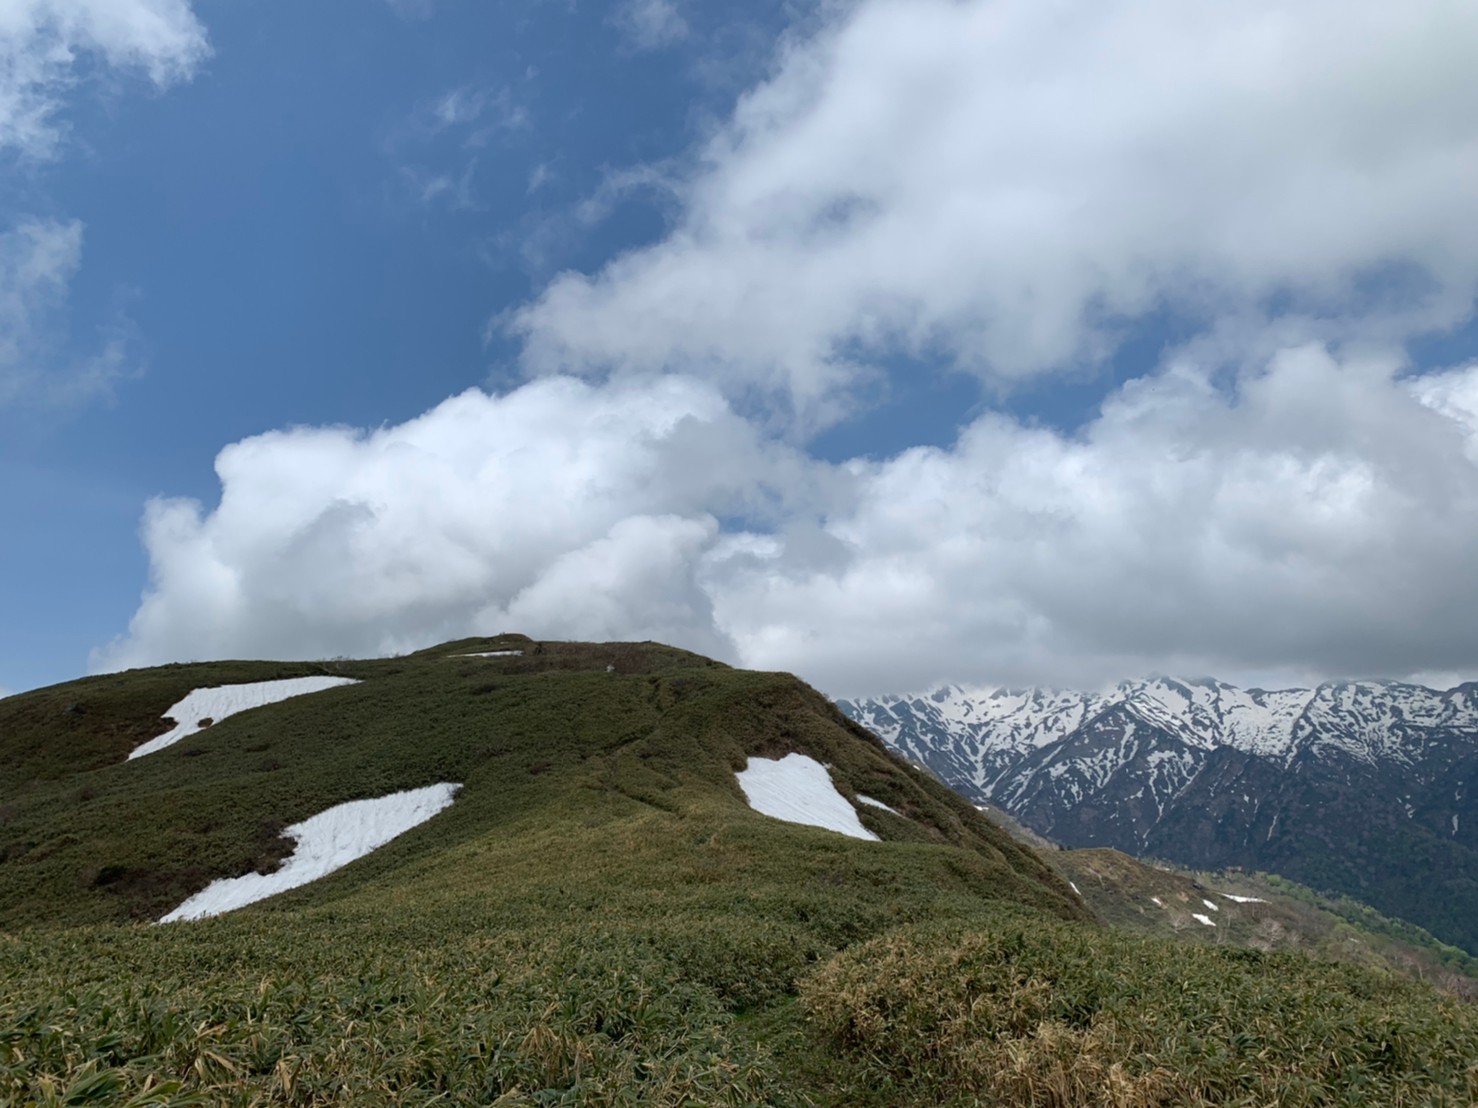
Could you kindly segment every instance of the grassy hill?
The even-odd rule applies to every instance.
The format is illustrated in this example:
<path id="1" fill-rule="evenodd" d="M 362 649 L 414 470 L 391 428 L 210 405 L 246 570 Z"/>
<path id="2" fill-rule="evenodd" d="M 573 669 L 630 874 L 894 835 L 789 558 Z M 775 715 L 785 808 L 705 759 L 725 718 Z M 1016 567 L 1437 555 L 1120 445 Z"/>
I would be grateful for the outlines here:
<path id="1" fill-rule="evenodd" d="M 656 644 L 563 644 L 506 637 L 458 642 L 399 659 L 332 663 L 208 663 L 97 677 L 0 701 L 0 1103 L 479 1104 L 1468 1104 L 1478 1098 L 1476 1011 L 1376 969 L 1318 964 L 1300 956 L 1179 943 L 1105 929 L 1059 873 L 931 778 L 901 762 L 794 677 L 741 671 Z M 292 848 L 281 829 L 339 803 L 450 780 L 464 785 L 451 808 L 366 857 L 299 889 L 213 920 L 150 924 L 213 879 L 273 868 Z M 826 764 L 840 793 L 885 802 L 856 808 L 878 843 L 769 819 L 749 809 L 734 776 L 750 759 L 794 752 Z M 362 682 L 240 713 L 156 753 L 127 762 L 128 751 L 169 728 L 160 715 L 196 687 L 320 674 Z M 461 657 L 503 648 L 521 656 Z"/>
<path id="2" fill-rule="evenodd" d="M 1125 931 L 1195 943 L 1238 946 L 1262 951 L 1296 951 L 1317 959 L 1381 968 L 1430 983 L 1449 995 L 1478 1003 L 1478 960 L 1407 921 L 1387 917 L 1367 905 L 1345 897 L 1325 895 L 1273 874 L 1237 871 L 1203 872 L 1136 858 L 1110 848 L 1067 849 L 1022 825 L 1006 812 L 986 806 L 987 817 L 1019 841 L 1034 848 L 1071 883 L 1100 921 Z"/>
<path id="3" fill-rule="evenodd" d="M 1316 959 L 1385 969 L 1433 984 L 1443 991 L 1469 1001 L 1478 1001 L 1478 960 L 1404 921 L 1391 919 L 1358 902 L 1328 898 L 1274 875 L 1238 873 L 1202 873 L 1140 860 L 1107 848 L 1062 851 L 1048 858 L 1080 891 L 1097 917 L 1109 925 L 1142 934 L 1174 937 L 1182 941 L 1235 946 L 1267 951 L 1298 951 Z"/>

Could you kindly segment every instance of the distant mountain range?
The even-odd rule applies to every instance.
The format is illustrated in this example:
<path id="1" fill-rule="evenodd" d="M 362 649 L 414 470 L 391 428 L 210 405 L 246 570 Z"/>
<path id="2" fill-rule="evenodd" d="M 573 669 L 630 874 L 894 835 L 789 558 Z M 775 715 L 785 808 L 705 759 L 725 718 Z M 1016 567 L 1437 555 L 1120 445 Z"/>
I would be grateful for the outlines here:
<path id="1" fill-rule="evenodd" d="M 1478 808 L 1472 787 L 1478 776 L 1478 682 L 1443 691 L 1397 682 L 1329 683 L 1311 689 L 1245 690 L 1217 681 L 1156 678 L 1120 684 L 1112 693 L 947 687 L 923 696 L 838 701 L 840 709 L 966 796 L 1007 810 L 1030 828 L 1072 847 L 1104 846 L 1202 868 L 1246 867 L 1274 872 L 1317 888 L 1350 895 L 1421 925 L 1453 944 L 1478 953 Z"/>

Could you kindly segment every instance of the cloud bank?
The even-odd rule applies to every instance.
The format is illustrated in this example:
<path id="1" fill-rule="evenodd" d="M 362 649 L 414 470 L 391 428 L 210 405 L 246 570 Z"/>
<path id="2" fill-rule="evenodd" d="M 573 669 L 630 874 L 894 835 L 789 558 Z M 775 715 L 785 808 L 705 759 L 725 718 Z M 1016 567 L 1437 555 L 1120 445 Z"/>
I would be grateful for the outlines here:
<path id="1" fill-rule="evenodd" d="M 1478 538 L 1478 367 L 1413 381 L 1398 379 L 1389 363 L 1338 363 L 1319 347 L 1285 351 L 1227 396 L 1193 365 L 1178 365 L 1126 387 L 1080 435 L 1071 436 L 990 416 L 971 425 L 952 450 L 918 449 L 882 463 L 853 463 L 857 503 L 826 522 L 831 558 L 805 565 L 785 541 L 736 537 L 717 549 L 709 576 L 719 622 L 753 662 L 798 669 L 830 689 L 921 688 L 942 680 L 1086 684 L 1157 670 L 1192 674 L 1405 675 L 1422 670 L 1478 668 L 1478 637 L 1466 616 L 1478 594 L 1468 563 Z"/>
<path id="2" fill-rule="evenodd" d="M 785 448 L 765 444 L 707 384 L 671 377 L 598 389 L 568 378 L 537 382 L 501 398 L 470 390 L 407 424 L 366 434 L 345 428 L 301 428 L 259 436 L 227 447 L 216 461 L 223 497 L 211 513 L 189 500 L 156 500 L 148 507 L 143 530 L 154 579 L 126 637 L 99 654 L 98 664 L 110 668 L 152 664 L 167 657 L 388 652 L 465 634 L 528 626 L 552 636 L 657 638 L 678 641 L 730 658 L 735 649 L 713 621 L 709 598 L 694 579 L 701 553 L 715 540 L 719 517 L 769 519 L 797 509 L 813 480 L 801 459 Z"/>
<path id="3" fill-rule="evenodd" d="M 1395 674 L 1478 666 L 1471 553 L 1478 548 L 1478 366 L 1410 380 L 1387 360 L 1337 362 L 1320 346 L 1287 350 L 1225 392 L 1188 362 L 1130 384 L 1077 436 L 989 415 L 971 425 L 952 449 L 915 449 L 885 461 L 827 465 L 760 437 L 710 386 L 679 378 L 595 386 L 557 377 L 496 398 L 473 390 L 404 425 L 368 433 L 311 427 L 246 439 L 220 455 L 221 505 L 211 512 L 188 500 L 156 500 L 144 524 L 155 579 L 128 633 L 95 660 L 104 669 L 219 655 L 297 656 L 398 651 L 461 635 L 516 630 L 547 637 L 664 639 L 749 665 L 795 670 L 837 695 L 921 687 L 941 680 L 1091 683 L 1153 668 L 1235 675 L 1253 672 Z"/>
<path id="4" fill-rule="evenodd" d="M 1478 163 L 1478 6 L 1449 0 L 1317 0 L 1293 6 L 1269 0 L 1232 4 L 1154 0 L 1042 3 L 1037 0 L 873 0 L 854 6 L 820 35 L 786 45 L 770 78 L 749 92 L 675 185 L 685 206 L 671 234 L 590 274 L 565 273 L 509 321 L 532 372 L 684 371 L 776 398 L 808 426 L 846 411 L 841 393 L 891 355 L 927 356 L 997 381 L 1090 364 L 1111 352 L 1132 319 L 1166 310 L 1196 321 L 1244 356 L 1270 321 L 1279 323 L 1278 340 L 1396 339 L 1466 317 L 1478 288 L 1478 222 L 1470 217 Z"/>
<path id="5" fill-rule="evenodd" d="M 663 639 L 753 666 L 792 669 L 838 696 L 918 689 L 943 681 L 1089 684 L 1158 669 L 1250 680 L 1477 670 L 1478 364 L 1414 372 L 1403 352 L 1410 337 L 1470 318 L 1478 285 L 1478 6 L 1453 0 L 1184 3 L 1179 0 L 870 0 L 836 8 L 830 25 L 782 44 L 774 67 L 672 182 L 679 213 L 669 233 L 589 274 L 566 273 L 509 317 L 533 381 L 501 396 L 470 391 L 405 424 L 377 431 L 304 427 L 246 439 L 219 455 L 220 505 L 159 499 L 144 517 L 153 580 L 128 631 L 94 660 L 105 669 L 194 657 L 384 653 L 474 633 Z M 1164 313 L 1193 322 L 1196 337 L 1105 399 L 1097 417 L 1072 432 L 988 412 L 949 445 L 830 465 L 792 445 L 846 410 L 885 359 L 918 373 L 960 369 L 995 384 L 1093 366 L 1137 320 Z"/>

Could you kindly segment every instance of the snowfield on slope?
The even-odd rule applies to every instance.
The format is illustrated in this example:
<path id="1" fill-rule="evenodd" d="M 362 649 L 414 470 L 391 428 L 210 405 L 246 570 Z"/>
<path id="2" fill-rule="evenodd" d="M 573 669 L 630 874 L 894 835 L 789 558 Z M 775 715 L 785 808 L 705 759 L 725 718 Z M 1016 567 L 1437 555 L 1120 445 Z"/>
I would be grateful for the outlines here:
<path id="1" fill-rule="evenodd" d="M 761 814 L 784 821 L 818 827 L 860 839 L 879 840 L 878 836 L 862 825 L 853 806 L 837 791 L 826 768 L 806 755 L 792 753 L 779 760 L 751 758 L 736 776 L 750 806 Z"/>
<path id="2" fill-rule="evenodd" d="M 176 727 L 142 744 L 128 754 L 130 760 L 168 747 L 202 730 L 202 722 L 208 719 L 215 723 L 246 710 L 338 686 L 357 684 L 356 680 L 342 677 L 311 676 L 271 681 L 237 684 L 197 689 L 165 711 L 163 718 L 176 720 Z"/>
<path id="3" fill-rule="evenodd" d="M 295 851 L 273 874 L 250 873 L 239 877 L 216 880 L 160 919 L 160 923 L 197 919 L 227 912 L 308 883 L 345 866 L 436 815 L 450 805 L 461 784 L 443 783 L 338 805 L 285 829 L 284 834 L 297 842 Z"/>

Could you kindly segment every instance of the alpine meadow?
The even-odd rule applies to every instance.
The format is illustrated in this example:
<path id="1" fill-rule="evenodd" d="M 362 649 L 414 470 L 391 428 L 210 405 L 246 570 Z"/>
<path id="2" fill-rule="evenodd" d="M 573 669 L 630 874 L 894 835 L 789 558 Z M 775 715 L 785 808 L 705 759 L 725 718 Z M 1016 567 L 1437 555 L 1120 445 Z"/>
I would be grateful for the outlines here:
<path id="1" fill-rule="evenodd" d="M 0 1102 L 18 1104 L 981 1105 L 1466 1105 L 1478 1098 L 1478 1010 L 1386 968 L 1316 960 L 1300 953 L 1136 934 L 1105 925 L 1061 872 L 790 675 L 744 671 L 654 643 L 577 644 L 501 636 L 373 661 L 196 663 L 97 676 L 0 700 Z M 460 785 L 447 806 L 377 848 L 297 888 L 201 919 L 154 923 L 215 882 L 289 867 L 313 817 L 338 806 L 449 782 Z M 739 783 L 748 766 L 816 762 L 869 837 L 769 817 Z M 221 719 L 164 718 L 195 692 L 301 679 L 284 700 L 241 704 Z M 129 754 L 166 733 L 179 737 L 134 759 Z M 1227 914 L 1256 899 L 1226 895 Z"/>
<path id="2" fill-rule="evenodd" d="M 1478 0 L 0 0 L 0 1108 L 1478 1108 Z"/>

